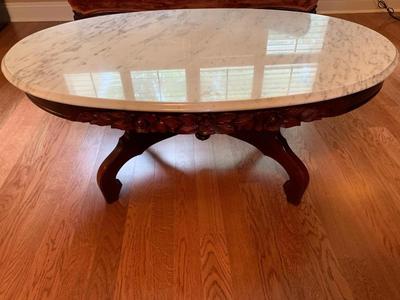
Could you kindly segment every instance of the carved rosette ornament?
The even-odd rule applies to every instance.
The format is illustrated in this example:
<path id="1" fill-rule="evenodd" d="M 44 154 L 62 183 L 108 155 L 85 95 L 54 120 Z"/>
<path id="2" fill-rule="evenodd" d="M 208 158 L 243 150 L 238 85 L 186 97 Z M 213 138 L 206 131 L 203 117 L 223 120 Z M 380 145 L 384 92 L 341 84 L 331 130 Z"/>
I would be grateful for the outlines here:
<path id="1" fill-rule="evenodd" d="M 90 123 L 102 126 L 110 126 L 114 128 L 142 133 L 159 132 L 163 133 L 166 132 L 184 134 L 190 134 L 197 133 L 205 135 L 211 135 L 217 133 L 221 133 L 228 134 L 236 131 L 249 130 L 261 131 L 268 130 L 276 130 L 285 124 L 291 124 L 296 125 L 300 122 L 295 118 L 291 118 L 290 122 L 286 122 L 286 117 L 275 111 L 226 113 L 201 113 L 197 114 L 193 113 L 177 114 L 149 113 L 116 111 L 98 112 L 100 113 L 84 112 L 80 113 L 77 117 L 77 121 Z"/>
<path id="2" fill-rule="evenodd" d="M 229 134 L 238 131 L 275 131 L 282 127 L 290 127 L 300 125 L 301 122 L 307 122 L 322 118 L 323 114 L 312 108 L 304 109 L 292 109 L 269 110 L 240 112 L 206 113 L 193 113 L 173 114 L 114 111 L 94 112 L 88 111 L 79 113 L 75 121 L 86 122 L 102 126 L 109 126 L 120 129 L 141 133 L 145 133 L 158 132 L 162 133 L 167 132 L 181 134 L 191 134 L 198 133 L 204 135 L 210 135 L 218 133 L 225 134 Z"/>
<path id="3" fill-rule="evenodd" d="M 242 131 L 265 132 L 277 131 L 281 128 L 287 128 L 299 125 L 303 122 L 309 122 L 342 114 L 359 107 L 373 97 L 381 89 L 381 84 L 362 92 L 333 100 L 294 106 L 266 109 L 243 111 L 221 112 L 189 113 L 172 113 L 127 111 L 81 107 L 48 101 L 27 95 L 35 104 L 47 111 L 56 115 L 73 121 L 86 122 L 102 126 L 109 126 L 122 130 L 140 133 L 156 133 L 195 134 L 199 136 L 208 136 L 214 134 L 229 134 Z"/>

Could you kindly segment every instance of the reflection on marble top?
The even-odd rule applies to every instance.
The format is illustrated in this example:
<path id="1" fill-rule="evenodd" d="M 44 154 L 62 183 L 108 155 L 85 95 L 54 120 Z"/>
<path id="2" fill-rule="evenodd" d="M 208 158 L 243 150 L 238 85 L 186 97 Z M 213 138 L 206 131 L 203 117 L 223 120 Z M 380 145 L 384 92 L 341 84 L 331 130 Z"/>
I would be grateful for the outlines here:
<path id="1" fill-rule="evenodd" d="M 34 34 L 17 43 L 7 54 L 2 62 L 2 70 L 9 81 L 22 90 L 40 98 L 69 104 L 102 108 L 153 111 L 222 111 L 266 108 L 322 101 L 358 92 L 381 82 L 393 71 L 397 63 L 397 51 L 394 45 L 380 34 L 360 25 L 331 17 L 292 12 L 245 9 L 201 9 L 143 12 L 105 16 L 73 22 L 53 27 Z"/>

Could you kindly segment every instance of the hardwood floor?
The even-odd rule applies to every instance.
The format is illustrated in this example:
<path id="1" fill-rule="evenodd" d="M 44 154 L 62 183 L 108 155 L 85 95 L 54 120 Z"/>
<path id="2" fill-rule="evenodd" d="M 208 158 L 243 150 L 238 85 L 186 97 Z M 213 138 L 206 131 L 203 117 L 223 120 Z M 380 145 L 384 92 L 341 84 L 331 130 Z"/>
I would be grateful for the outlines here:
<path id="1" fill-rule="evenodd" d="M 282 168 L 250 146 L 225 136 L 214 136 L 202 143 L 191 136 L 180 136 L 161 142 L 127 164 L 121 171 L 119 177 L 124 184 L 119 202 L 109 206 L 105 203 L 96 184 L 96 170 L 122 134 L 118 130 L 65 121 L 41 111 L 0 75 L 0 299 L 400 299 L 400 67 L 398 67 L 377 97 L 367 105 L 349 114 L 304 125 L 284 131 L 289 143 L 309 168 L 311 181 L 299 208 L 286 203 L 282 187 L 286 175 Z M 400 47 L 400 22 L 395 22 L 385 14 L 360 14 L 339 16 L 365 25 L 382 33 Z M 18 23 L 10 25 L 0 32 L 0 58 L 18 39 L 55 23 Z"/>

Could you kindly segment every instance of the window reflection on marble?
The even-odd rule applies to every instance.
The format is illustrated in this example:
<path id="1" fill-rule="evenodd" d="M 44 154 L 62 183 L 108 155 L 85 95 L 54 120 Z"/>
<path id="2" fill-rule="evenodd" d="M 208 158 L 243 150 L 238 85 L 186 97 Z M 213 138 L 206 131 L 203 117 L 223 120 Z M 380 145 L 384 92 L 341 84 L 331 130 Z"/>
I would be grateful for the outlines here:
<path id="1" fill-rule="evenodd" d="M 269 30 L 268 33 L 267 45 L 266 50 L 267 54 L 276 54 L 299 53 L 311 53 L 320 52 L 323 46 L 328 24 L 328 19 L 311 18 L 311 21 L 309 29 L 307 33 L 298 37 L 288 35 L 287 33 L 282 33 L 278 31 L 274 30 Z"/>
<path id="2" fill-rule="evenodd" d="M 132 71 L 131 75 L 135 98 L 137 100 L 146 100 L 169 101 L 185 101 L 187 92 L 186 89 L 186 73 L 184 69 L 169 70 L 156 70 L 136 71 Z"/>
<path id="3" fill-rule="evenodd" d="M 254 66 L 244 66 L 242 67 L 234 67 L 212 68 L 201 68 L 200 71 L 201 97 L 202 100 L 238 100 L 250 98 L 252 90 L 254 71 Z"/>
<path id="4" fill-rule="evenodd" d="M 317 63 L 309 63 L 307 64 L 298 64 L 276 65 L 266 65 L 264 68 L 264 75 L 262 91 L 262 97 L 266 97 L 283 96 L 311 92 L 314 84 L 317 71 Z"/>
<path id="5" fill-rule="evenodd" d="M 121 79 L 120 72 L 99 72 L 97 73 L 87 73 L 65 74 L 64 77 L 66 83 L 69 91 L 71 94 L 81 96 L 102 98 L 113 99 L 125 99 Z"/>

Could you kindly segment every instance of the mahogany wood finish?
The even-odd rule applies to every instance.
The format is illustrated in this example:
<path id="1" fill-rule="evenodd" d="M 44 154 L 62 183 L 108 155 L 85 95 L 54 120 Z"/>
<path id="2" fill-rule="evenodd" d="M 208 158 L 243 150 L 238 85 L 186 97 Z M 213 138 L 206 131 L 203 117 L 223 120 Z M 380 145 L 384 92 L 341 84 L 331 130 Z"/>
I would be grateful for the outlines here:
<path id="1" fill-rule="evenodd" d="M 27 95 L 35 104 L 48 112 L 60 117 L 73 121 L 83 122 L 120 129 L 125 131 L 114 150 L 103 163 L 98 171 L 97 182 L 107 202 L 111 203 L 118 200 L 119 194 L 122 184 L 116 177 L 119 170 L 129 159 L 142 153 L 153 144 L 177 134 L 194 134 L 199 140 L 206 140 L 212 134 L 226 134 L 244 141 L 253 145 L 266 155 L 279 162 L 288 174 L 290 179 L 283 185 L 288 201 L 295 205 L 299 204 L 309 181 L 309 175 L 307 169 L 301 161 L 292 151 L 280 132 L 280 128 L 287 128 L 299 125 L 303 122 L 309 122 L 346 113 L 364 104 L 376 95 L 382 87 L 383 82 L 373 87 L 355 94 L 327 101 L 294 106 L 248 111 L 215 112 L 199 113 L 173 113 L 145 112 L 99 109 L 75 106 L 54 102 Z"/>
<path id="2" fill-rule="evenodd" d="M 149 147 L 158 142 L 176 135 L 169 133 L 157 133 L 143 134 L 126 131 L 123 136 L 119 139 L 118 143 L 114 150 L 110 154 L 101 165 L 98 170 L 97 179 L 98 184 L 107 202 L 111 203 L 118 200 L 120 191 L 122 184 L 116 177 L 117 174 L 121 167 L 129 160 L 134 157 L 143 153 Z"/>
<path id="3" fill-rule="evenodd" d="M 284 189 L 287 196 L 288 201 L 293 204 L 299 204 L 309 181 L 309 175 L 305 166 L 302 162 L 292 151 L 279 130 L 275 132 L 241 132 L 229 134 L 231 136 L 244 141 L 256 147 L 265 155 L 275 160 L 281 164 L 287 172 L 290 178 L 284 185 Z M 122 187 L 121 181 L 115 178 L 121 167 L 130 159 L 141 154 L 152 145 L 158 142 L 176 135 L 169 133 L 151 133 L 145 134 L 126 131 L 119 141 L 116 147 L 101 165 L 98 172 L 97 179 L 98 184 L 107 202 L 112 203 L 118 200 L 121 187 Z M 210 136 L 196 135 L 197 138 L 201 140 L 207 139 Z"/>
<path id="4" fill-rule="evenodd" d="M 74 12 L 75 19 L 79 19 L 101 15 L 108 14 L 126 12 L 132 12 L 152 10 L 181 9 L 188 8 L 192 9 L 197 8 L 245 8 L 268 9 L 278 9 L 299 11 L 308 12 L 315 12 L 318 0 L 306 0 L 302 1 L 298 0 L 220 0 L 135 0 L 99 0 L 68 0 Z"/>
<path id="5" fill-rule="evenodd" d="M 289 180 L 285 182 L 283 186 L 287 197 L 288 202 L 297 205 L 299 204 L 308 185 L 309 181 L 309 174 L 306 167 L 303 163 L 293 152 L 290 148 L 286 140 L 279 131 L 274 132 L 253 132 L 249 133 L 245 132 L 241 132 L 230 134 L 231 136 L 246 142 L 254 146 L 258 149 L 265 155 L 275 160 L 285 169 L 289 176 Z"/>
<path id="6" fill-rule="evenodd" d="M 228 134 L 240 131 L 247 131 L 264 132 L 277 131 L 281 128 L 288 128 L 299 125 L 303 122 L 310 122 L 324 118 L 337 116 L 348 112 L 359 107 L 374 97 L 382 89 L 383 82 L 363 91 L 350 95 L 327 101 L 285 107 L 255 110 L 241 111 L 215 112 L 187 113 L 171 113 L 113 110 L 69 105 L 39 98 L 28 94 L 31 101 L 44 110 L 57 116 L 73 121 L 83 122 L 120 129 L 139 133 L 166 132 L 178 134 L 198 134 L 202 135 L 223 134 Z"/>

